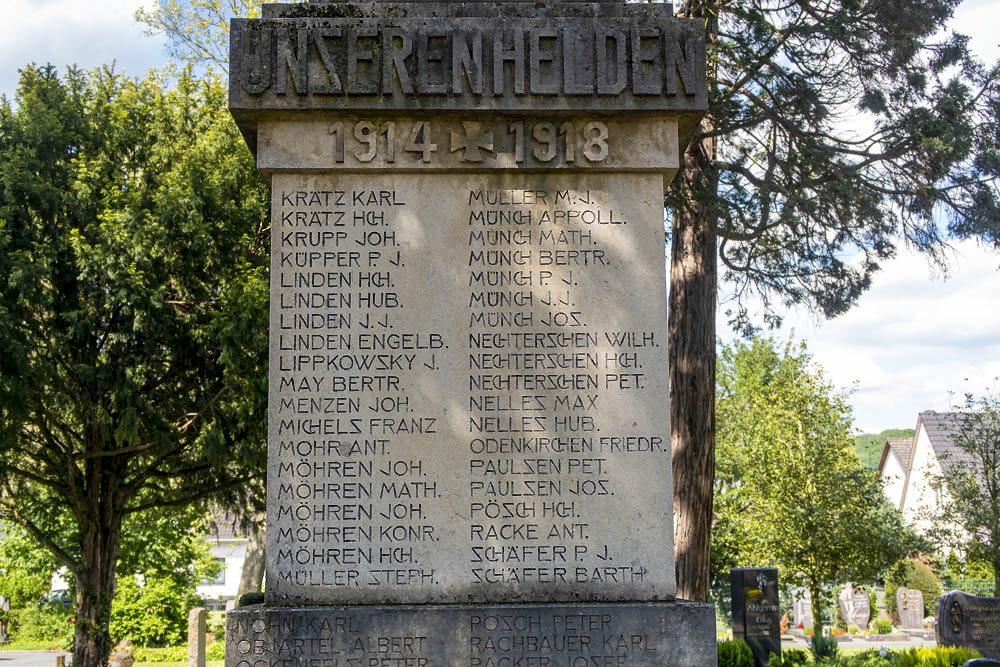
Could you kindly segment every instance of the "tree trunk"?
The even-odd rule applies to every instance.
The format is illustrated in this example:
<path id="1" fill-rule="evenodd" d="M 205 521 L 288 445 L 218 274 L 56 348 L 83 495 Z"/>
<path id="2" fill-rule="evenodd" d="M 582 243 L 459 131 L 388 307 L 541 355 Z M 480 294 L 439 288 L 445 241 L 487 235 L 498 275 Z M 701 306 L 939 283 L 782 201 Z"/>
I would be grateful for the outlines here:
<path id="1" fill-rule="evenodd" d="M 237 600 L 247 593 L 260 592 L 262 588 L 265 566 L 266 530 L 266 512 L 258 512 L 254 514 L 252 525 L 249 530 L 248 541 L 237 594 Z"/>
<path id="2" fill-rule="evenodd" d="M 116 585 L 116 569 L 121 537 L 121 522 L 119 517 L 113 519 L 105 525 L 101 522 L 87 526 L 81 530 L 81 568 L 76 574 L 76 612 L 73 655 L 73 667 L 100 667 L 107 664 L 112 647 L 109 629 L 112 602 Z"/>
<path id="3" fill-rule="evenodd" d="M 810 584 L 809 588 L 811 600 L 811 605 L 814 637 L 818 636 L 822 636 L 822 608 L 825 601 L 822 597 L 822 592 L 819 584 Z"/>
<path id="4" fill-rule="evenodd" d="M 678 597 L 695 601 L 708 601 L 710 544 L 715 456 L 715 360 L 717 277 L 717 241 L 711 209 L 697 204 L 694 197 L 688 197 L 688 203 L 674 211 L 672 227 L 669 308 L 670 405 L 674 503 L 676 580 Z M 690 144 L 685 154 L 683 169 L 678 185 L 685 192 L 702 192 L 715 186 L 714 178 L 703 169 L 715 149 L 710 140 Z"/>

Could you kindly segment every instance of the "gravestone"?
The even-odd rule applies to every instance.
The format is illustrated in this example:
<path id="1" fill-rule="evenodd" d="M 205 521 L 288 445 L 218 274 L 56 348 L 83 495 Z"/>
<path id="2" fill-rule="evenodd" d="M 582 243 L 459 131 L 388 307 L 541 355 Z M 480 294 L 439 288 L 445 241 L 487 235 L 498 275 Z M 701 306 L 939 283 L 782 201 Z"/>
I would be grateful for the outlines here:
<path id="1" fill-rule="evenodd" d="M 813 624 L 812 613 L 811 595 L 807 588 L 798 588 L 793 591 L 793 615 L 795 626 L 803 629 Z"/>
<path id="2" fill-rule="evenodd" d="M 936 633 L 938 645 L 947 646 L 959 646 L 979 651 L 983 657 L 1000 660 L 1000 597 L 981 597 L 958 591 L 939 596 L 936 605 Z"/>
<path id="3" fill-rule="evenodd" d="M 868 590 L 861 586 L 855 587 L 848 585 L 841 592 L 838 601 L 841 616 L 848 625 L 853 625 L 862 630 L 866 629 L 870 618 L 871 608 Z"/>
<path id="4" fill-rule="evenodd" d="M 227 613 L 227 665 L 243 667 L 274 659 L 329 666 L 554 665 L 715 665 L 714 614 L 710 605 L 675 601 L 661 196 L 676 170 L 683 147 L 707 106 L 704 32 L 697 22 L 673 19 L 670 4 L 413 1 L 264 5 L 261 19 L 232 21 L 229 106 L 272 193 L 267 585 L 264 604 Z"/>
<path id="5" fill-rule="evenodd" d="M 919 590 L 900 587 L 896 593 L 897 608 L 900 620 L 900 629 L 923 629 L 923 622 L 925 610 L 924 604 L 923 593 Z"/>
<path id="6" fill-rule="evenodd" d="M 876 618 L 882 618 L 889 619 L 887 598 L 885 590 L 880 588 L 881 589 L 876 589 Z"/>
<path id="7" fill-rule="evenodd" d="M 732 618 L 733 638 L 742 639 L 750 645 L 757 667 L 763 667 L 771 654 L 781 656 L 779 590 L 778 585 L 778 571 L 774 568 L 733 568 L 731 572 Z"/>
<path id="8" fill-rule="evenodd" d="M 193 608 L 189 613 L 188 622 L 187 649 L 187 667 L 206 667 L 206 645 L 207 611 L 204 607 Z"/>

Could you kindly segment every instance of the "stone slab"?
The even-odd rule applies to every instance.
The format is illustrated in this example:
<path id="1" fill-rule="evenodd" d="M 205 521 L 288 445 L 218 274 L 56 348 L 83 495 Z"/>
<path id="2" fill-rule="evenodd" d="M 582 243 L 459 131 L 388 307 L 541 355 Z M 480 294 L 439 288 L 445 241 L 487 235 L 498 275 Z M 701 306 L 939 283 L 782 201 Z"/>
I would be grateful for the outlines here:
<path id="1" fill-rule="evenodd" d="M 516 111 L 601 110 L 617 113 L 703 111 L 707 105 L 705 71 L 696 65 L 704 61 L 704 32 L 696 20 L 661 17 L 609 17 L 591 18 L 548 16 L 473 17 L 449 16 L 446 27 L 425 15 L 410 16 L 405 4 L 392 16 L 362 16 L 350 5 L 333 5 L 325 17 L 234 19 L 231 26 L 231 109 L 294 109 L 470 111 L 485 114 Z"/>
<path id="2" fill-rule="evenodd" d="M 685 602 L 676 603 L 557 605 L 338 607 L 322 608 L 266 608 L 258 604 L 227 613 L 226 667 L 713 667 L 717 666 L 714 611 L 711 605 Z"/>
<path id="3" fill-rule="evenodd" d="M 544 3 L 415 3 L 314 4 L 265 9 L 265 16 L 297 16 L 293 18 L 233 19 L 231 26 L 230 59 L 230 108 L 252 150 L 256 147 L 256 120 L 263 111 L 305 112 L 315 110 L 398 113 L 460 112 L 482 116 L 501 114 L 561 114 L 598 113 L 620 115 L 675 113 L 685 143 L 707 106 L 704 27 L 695 20 L 671 18 L 667 2 L 631 7 L 612 3 L 563 3 L 547 11 Z M 497 15 L 480 16 L 488 9 Z"/>
<path id="4" fill-rule="evenodd" d="M 188 657 L 187 662 L 188 667 L 206 667 L 206 647 L 207 613 L 206 608 L 198 607 L 192 609 L 189 613 L 188 620 L 187 653 Z"/>
<path id="5" fill-rule="evenodd" d="M 478 120 L 473 117 L 420 117 L 364 116 L 315 112 L 307 117 L 263 118 L 258 121 L 257 167 L 266 175 L 281 171 L 415 171 L 436 172 L 485 170 L 502 171 L 574 170 L 581 171 L 659 171 L 668 182 L 678 167 L 679 150 L 677 119 L 663 118 L 614 119 L 593 116 L 562 120 L 543 117 L 502 117 Z"/>
<path id="6" fill-rule="evenodd" d="M 979 651 L 983 657 L 1000 660 L 1000 597 L 980 597 L 958 591 L 953 591 L 939 597 L 936 606 L 936 635 L 938 644 L 946 646 L 961 646 Z"/>
<path id="7" fill-rule="evenodd" d="M 846 586 L 842 590 L 838 600 L 838 604 L 842 618 L 849 625 L 853 625 L 863 631 L 867 628 L 870 619 L 871 611 L 870 599 L 867 589 L 861 586 Z"/>
<path id="8" fill-rule="evenodd" d="M 922 629 L 925 615 L 925 607 L 923 594 L 920 590 L 901 587 L 896 590 L 897 611 L 900 619 L 900 629 Z"/>
<path id="9" fill-rule="evenodd" d="M 514 17 L 549 16 L 597 18 L 609 17 L 651 16 L 673 18 L 673 6 L 666 2 L 652 2 L 639 5 L 618 0 L 562 0 L 541 5 L 533 0 L 474 1 L 460 0 L 398 0 L 390 2 L 339 0 L 335 2 L 307 3 L 271 3 L 262 6 L 261 18 L 289 18 L 324 17 L 337 10 L 326 5 L 341 5 L 349 2 L 357 16 L 393 16 L 401 14 L 411 16 Z"/>
<path id="10" fill-rule="evenodd" d="M 384 173 L 273 174 L 269 423 L 267 604 L 272 605 L 449 602 L 667 601 L 675 595 L 667 373 L 665 268 L 663 255 L 662 174 L 656 173 Z"/>
<path id="11" fill-rule="evenodd" d="M 781 655 L 780 609 L 779 602 L 778 573 L 777 568 L 733 568 L 731 572 L 732 628 L 734 638 L 740 638 L 748 643 L 754 656 L 755 666 L 760 667 L 766 665 L 771 654 Z"/>

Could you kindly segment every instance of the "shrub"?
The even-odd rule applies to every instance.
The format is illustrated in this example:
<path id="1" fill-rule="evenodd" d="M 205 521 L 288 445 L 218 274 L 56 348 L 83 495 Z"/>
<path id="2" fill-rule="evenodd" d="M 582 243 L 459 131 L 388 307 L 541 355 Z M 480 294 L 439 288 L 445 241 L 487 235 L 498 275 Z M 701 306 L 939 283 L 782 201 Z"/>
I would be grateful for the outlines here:
<path id="1" fill-rule="evenodd" d="M 795 649 L 784 649 L 780 657 L 772 653 L 769 657 L 767 664 L 766 662 L 767 667 L 795 667 L 806 664 L 808 660 L 806 652 Z"/>
<path id="2" fill-rule="evenodd" d="M 831 629 L 832 636 L 837 637 L 841 637 L 847 634 L 846 629 L 836 626 Z"/>
<path id="3" fill-rule="evenodd" d="M 73 611 L 57 605 L 47 605 L 41 606 L 34 605 L 24 608 L 10 611 L 10 633 L 16 640 L 41 640 L 53 642 L 64 648 L 72 647 L 74 630 L 73 620 Z"/>
<path id="4" fill-rule="evenodd" d="M 947 647 L 921 647 L 903 651 L 899 661 L 897 667 L 959 667 L 969 660 L 980 657 L 979 653 L 965 648 Z"/>
<path id="5" fill-rule="evenodd" d="M 206 648 L 206 656 L 207 660 L 225 660 L 225 642 L 220 640 L 208 645 Z"/>
<path id="6" fill-rule="evenodd" d="M 804 628 L 804 635 L 808 637 L 812 637 L 814 633 L 814 626 L 810 625 Z"/>
<path id="7" fill-rule="evenodd" d="M 239 607 L 243 607 L 255 604 L 260 604 L 264 602 L 264 592 L 249 592 L 240 597 L 237 606 Z"/>
<path id="8" fill-rule="evenodd" d="M 186 641 L 188 612 L 196 604 L 196 600 L 184 582 L 179 582 L 169 577 L 147 577 L 142 580 L 135 575 L 120 578 L 112 607 L 110 633 L 115 641 L 128 637 L 137 646 L 158 647 L 180 644 Z"/>
<path id="9" fill-rule="evenodd" d="M 858 626 L 854 624 L 852 624 L 848 626 L 847 631 L 849 635 L 856 635 L 860 633 L 860 630 Z"/>
<path id="10" fill-rule="evenodd" d="M 896 606 L 896 592 L 899 587 L 904 587 L 921 591 L 924 599 L 924 616 L 933 616 L 937 598 L 942 593 L 938 578 L 930 566 L 921 560 L 909 558 L 901 562 L 889 575 L 886 579 L 886 590 L 888 607 L 891 612 L 898 613 Z"/>
<path id="11" fill-rule="evenodd" d="M 896 663 L 898 659 L 898 654 L 891 653 L 885 657 L 881 656 L 879 649 L 868 649 L 852 656 L 846 656 L 824 659 L 821 663 L 823 667 L 896 667 Z"/>
<path id="12" fill-rule="evenodd" d="M 744 641 L 740 639 L 735 639 L 717 643 L 718 667 L 754 667 L 754 660 L 752 652 L 748 644 Z"/>
<path id="13" fill-rule="evenodd" d="M 834 636 L 825 637 L 818 635 L 813 637 L 810 644 L 810 648 L 815 662 L 825 658 L 835 658 L 838 654 L 838 643 Z"/>
<path id="14" fill-rule="evenodd" d="M 890 620 L 886 618 L 877 618 L 874 622 L 874 628 L 878 634 L 890 634 L 892 631 L 892 625 Z"/>
<path id="15" fill-rule="evenodd" d="M 137 648 L 135 654 L 136 662 L 182 662 L 186 663 L 187 659 L 187 645 L 182 646 L 174 646 L 162 648 Z"/>

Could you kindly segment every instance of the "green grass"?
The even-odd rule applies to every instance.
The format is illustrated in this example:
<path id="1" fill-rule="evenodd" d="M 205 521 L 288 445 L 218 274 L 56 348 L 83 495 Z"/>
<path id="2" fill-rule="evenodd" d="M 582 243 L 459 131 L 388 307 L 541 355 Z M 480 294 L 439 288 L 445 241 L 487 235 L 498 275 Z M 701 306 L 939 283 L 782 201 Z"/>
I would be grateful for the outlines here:
<path id="1" fill-rule="evenodd" d="M 138 662 L 134 663 L 133 667 L 187 667 L 187 661 L 180 661 L 178 662 Z M 211 660 L 206 663 L 207 667 L 224 667 L 224 660 L 211 661 Z"/>

